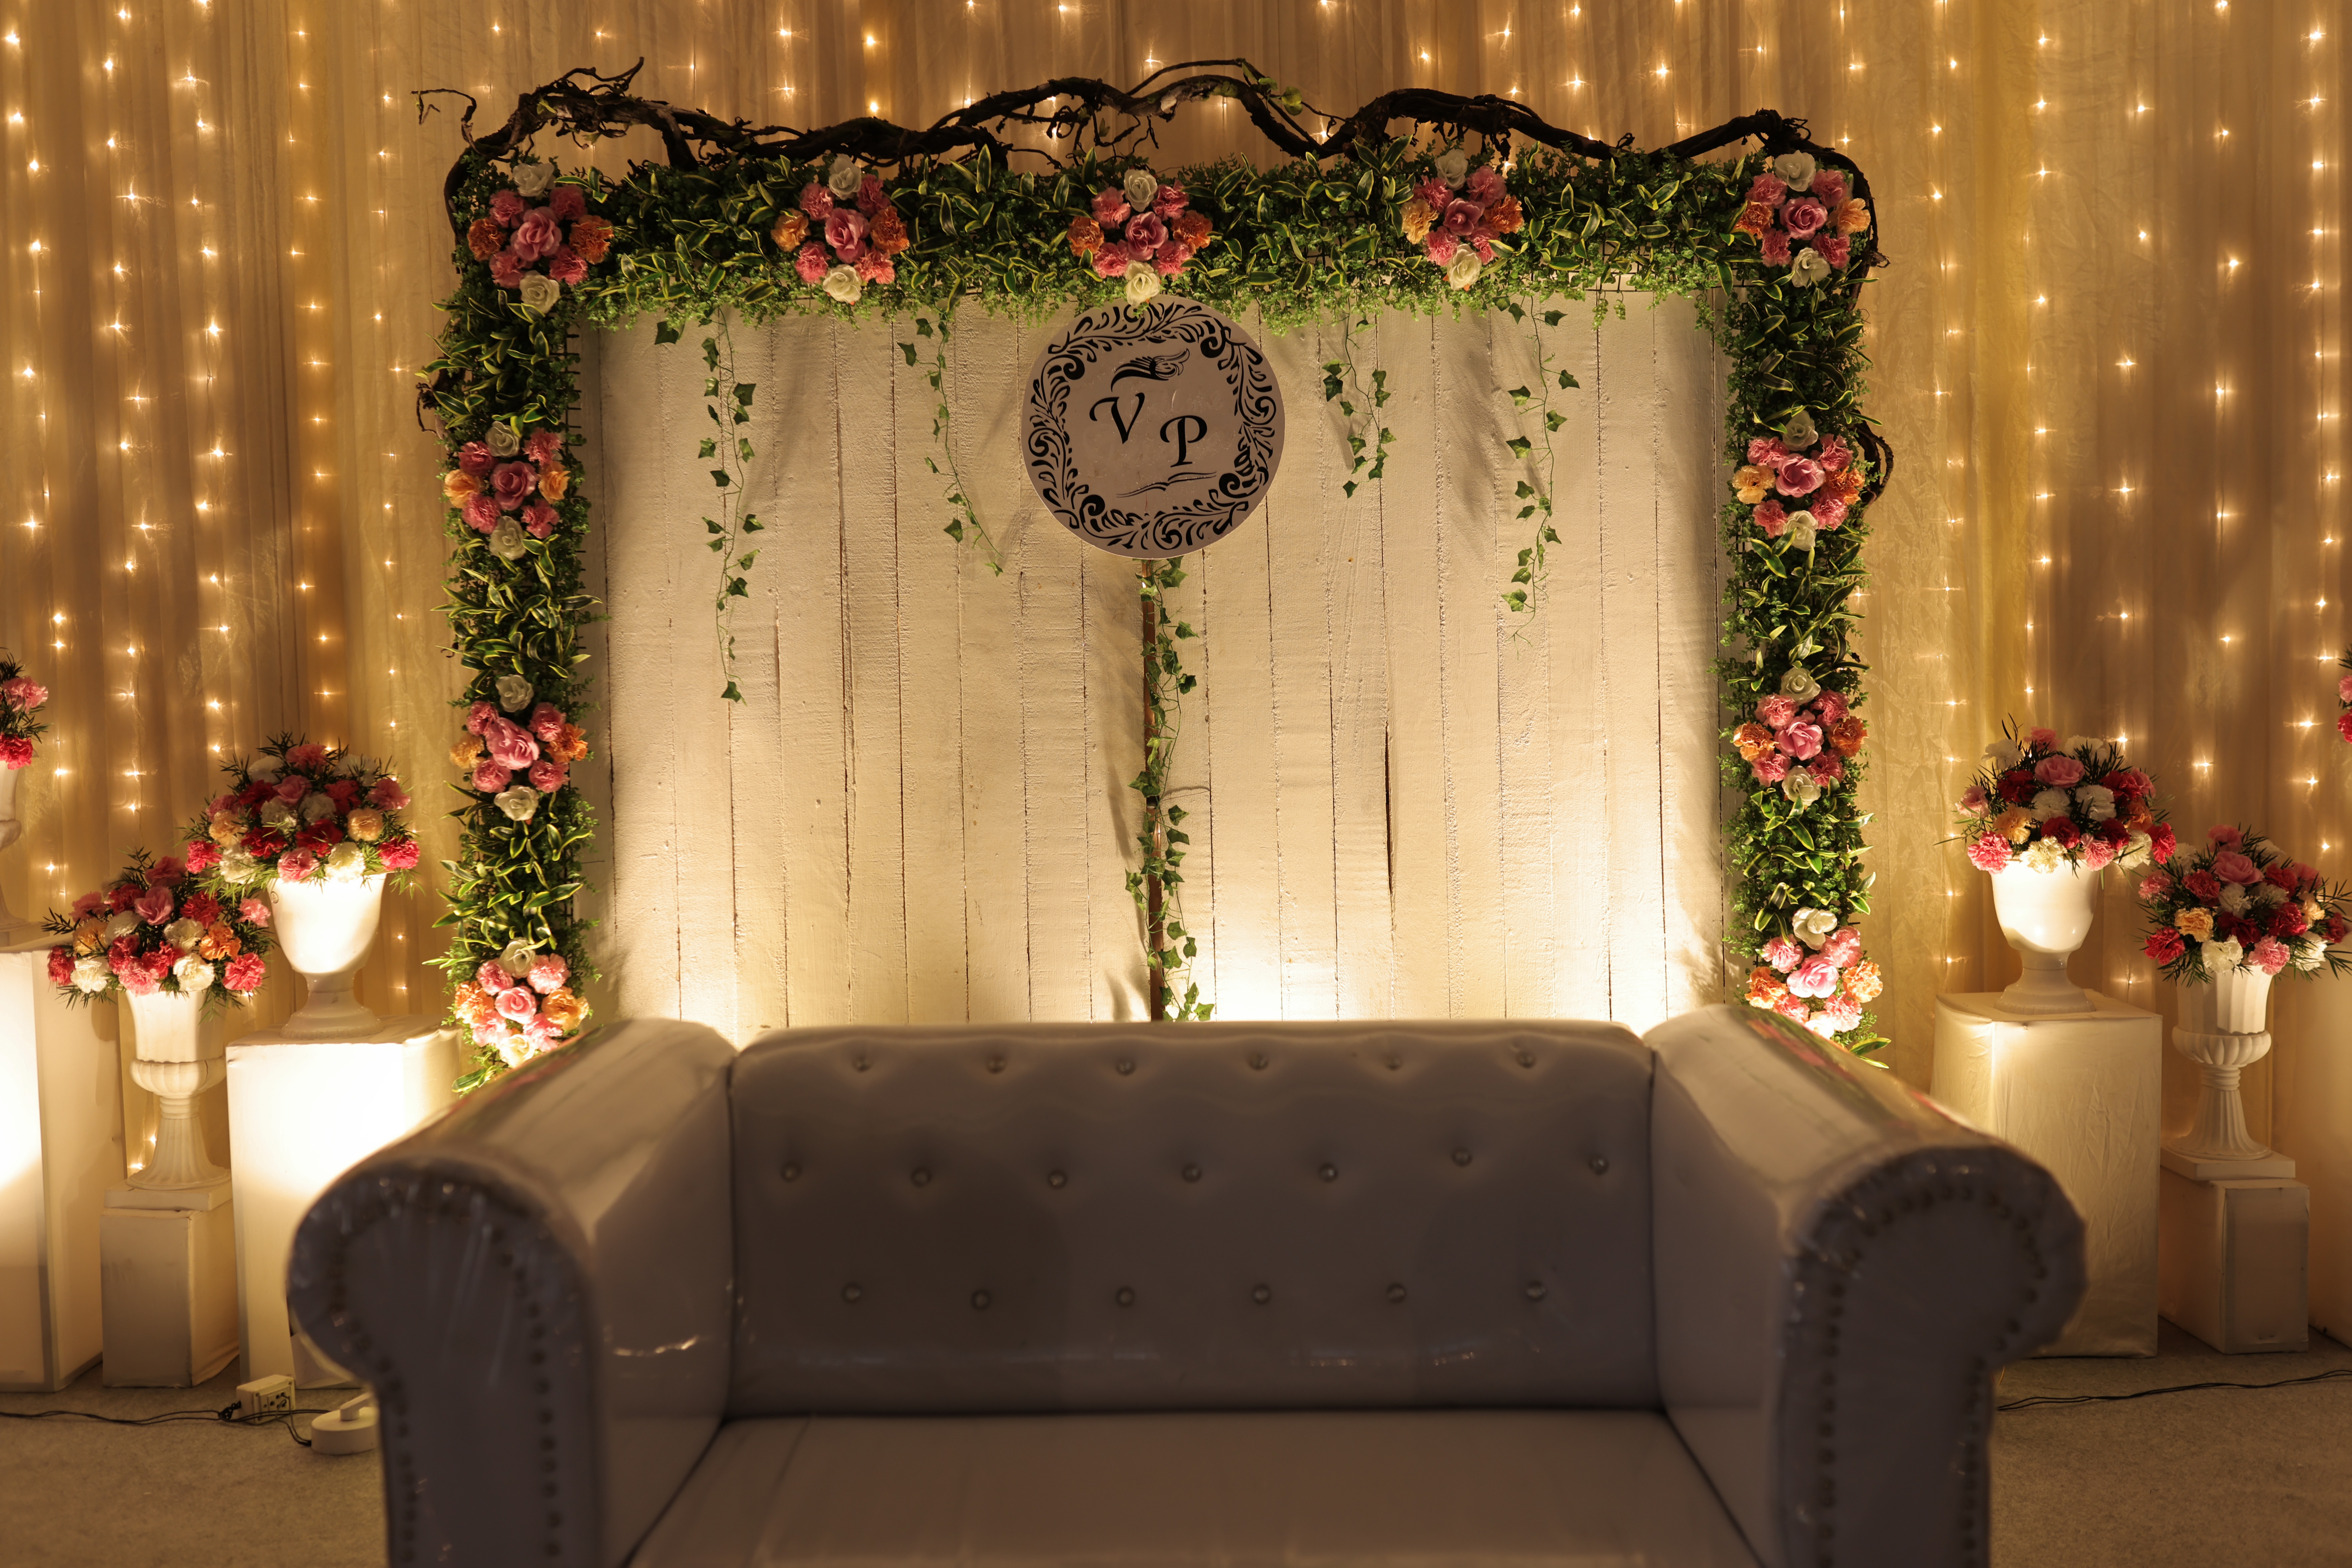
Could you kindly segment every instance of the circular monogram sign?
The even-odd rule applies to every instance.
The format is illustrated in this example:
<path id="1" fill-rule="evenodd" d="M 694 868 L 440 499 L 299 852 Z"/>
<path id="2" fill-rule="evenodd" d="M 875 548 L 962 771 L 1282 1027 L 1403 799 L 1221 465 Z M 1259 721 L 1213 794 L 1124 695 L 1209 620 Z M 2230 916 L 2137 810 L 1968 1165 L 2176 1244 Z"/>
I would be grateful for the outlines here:
<path id="1" fill-rule="evenodd" d="M 1079 538 L 1107 551 L 1139 559 L 1175 557 L 1199 549 L 1234 530 L 1263 499 L 1280 457 L 1285 423 L 1276 384 L 1259 349 L 1227 319 L 1190 300 L 1164 298 L 1139 307 L 1113 303 L 1084 311 L 1040 357 L 1029 387 L 1022 444 L 1030 479 L 1047 507 Z"/>

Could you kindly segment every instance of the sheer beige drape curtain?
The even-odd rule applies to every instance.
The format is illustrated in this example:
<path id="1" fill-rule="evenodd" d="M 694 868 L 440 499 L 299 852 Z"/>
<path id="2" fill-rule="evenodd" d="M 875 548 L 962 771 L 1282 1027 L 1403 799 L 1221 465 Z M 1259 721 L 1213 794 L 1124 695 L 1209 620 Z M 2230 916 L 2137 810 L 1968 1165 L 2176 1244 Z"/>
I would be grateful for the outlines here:
<path id="1" fill-rule="evenodd" d="M 392 755 L 431 814 L 455 680 L 436 613 L 441 508 L 411 401 L 448 276 L 438 181 L 459 143 L 453 112 L 418 123 L 412 88 L 463 88 L 501 120 L 518 90 L 575 65 L 646 63 L 640 90 L 759 121 L 812 125 L 866 111 L 919 123 L 985 91 L 1069 72 L 1130 79 L 1162 63 L 1239 53 L 1339 112 L 1399 82 L 1517 96 L 1559 125 L 1655 145 L 1761 105 L 1804 116 L 1870 171 L 1893 263 L 1873 290 L 1874 411 L 1902 458 L 1875 515 L 1867 633 L 1878 910 L 1870 922 L 1899 1070 L 1925 1082 L 1934 992 L 1999 987 L 2011 974 L 1981 885 L 1943 838 L 1963 771 L 2003 716 L 2128 737 L 2191 835 L 2224 817 L 2259 822 L 2323 865 L 2351 859 L 2347 751 L 2334 737 L 2334 653 L 2344 643 L 2342 205 L 2347 33 L 2330 2 L 1682 0 L 1672 5 L 958 0 L 901 5 L 625 0 L 0 0 L 0 638 L 53 687 L 53 735 L 28 785 L 29 838 L 0 873 L 36 908 L 90 884 L 134 841 L 160 848 L 203 797 L 216 758 L 284 727 Z M 430 897 L 394 909 L 369 999 L 424 1003 Z M 2156 993 L 2116 894 L 2076 973 L 2127 998 Z M 1170 159 L 1260 147 L 1211 106 L 1171 139 Z"/>

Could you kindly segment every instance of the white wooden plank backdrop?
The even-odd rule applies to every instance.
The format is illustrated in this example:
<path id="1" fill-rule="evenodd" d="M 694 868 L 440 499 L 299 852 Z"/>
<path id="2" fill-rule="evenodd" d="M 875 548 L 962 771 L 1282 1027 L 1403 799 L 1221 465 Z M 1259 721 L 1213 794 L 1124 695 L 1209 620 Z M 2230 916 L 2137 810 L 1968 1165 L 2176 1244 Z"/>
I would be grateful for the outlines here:
<path id="1" fill-rule="evenodd" d="M 1202 685 L 1185 705 L 1173 799 L 1191 813 L 1186 913 L 1202 943 L 1197 977 L 1222 1017 L 1611 1016 L 1640 1029 L 1714 995 L 1723 906 L 1712 660 L 1722 574 L 1714 536 L 1723 368 L 1686 303 L 1633 298 L 1622 321 L 1574 304 L 1546 341 L 1582 390 L 1553 392 L 1559 532 L 1549 605 L 1530 627 L 1498 601 L 1527 531 L 1504 439 L 1541 430 L 1502 390 L 1538 382 L 1529 329 L 1500 315 L 1383 319 L 1356 339 L 1360 367 L 1389 371 L 1387 478 L 1347 498 L 1344 434 L 1318 384 L 1339 331 L 1261 332 L 1290 412 L 1286 457 L 1265 511 L 1195 558 L 1172 607 L 1204 634 L 1185 652 Z M 1136 1018 L 1144 1005 L 1138 919 L 1123 885 L 1139 811 L 1127 784 L 1140 766 L 1139 630 L 1131 565 L 1076 542 L 1037 506 L 1016 457 L 1017 394 L 1049 330 L 971 315 L 950 359 L 957 457 L 1008 568 L 1001 579 L 946 537 L 923 373 L 904 364 L 892 327 L 795 320 L 737 333 L 738 374 L 757 383 L 750 504 L 770 528 L 735 623 L 742 705 L 722 703 L 710 604 L 718 575 L 698 519 L 710 508 L 697 340 L 656 347 L 650 324 L 587 344 L 585 430 L 609 621 L 600 640 L 608 823 L 597 866 L 600 948 L 620 1013 L 698 1018 L 744 1041 L 764 1028 L 843 1021 Z"/>

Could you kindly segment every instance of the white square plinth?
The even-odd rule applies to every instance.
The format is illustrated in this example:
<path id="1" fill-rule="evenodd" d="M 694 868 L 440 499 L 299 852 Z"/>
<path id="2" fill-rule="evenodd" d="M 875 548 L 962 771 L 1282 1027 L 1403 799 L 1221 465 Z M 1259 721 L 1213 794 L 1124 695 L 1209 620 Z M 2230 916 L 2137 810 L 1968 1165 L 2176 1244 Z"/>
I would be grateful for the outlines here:
<path id="1" fill-rule="evenodd" d="M 407 1133 L 450 1102 L 458 1067 L 457 1037 L 427 1016 L 390 1019 L 362 1040 L 291 1040 L 274 1030 L 248 1034 L 228 1043 L 226 1070 L 236 1197 L 238 1295 L 246 1380 L 283 1373 L 310 1386 L 344 1381 L 341 1375 L 317 1363 L 297 1343 L 286 1309 L 286 1277 L 295 1229 L 312 1201 L 342 1170 Z"/>
<path id="2" fill-rule="evenodd" d="M 0 951 L 0 1391 L 53 1391 L 66 1386 L 100 1356 L 102 1339 L 100 1215 L 107 1188 L 123 1182 L 125 1168 L 113 1005 L 70 1007 L 47 980 L 47 943 L 31 949 Z"/>
<path id="3" fill-rule="evenodd" d="M 2089 1287 L 2083 1303 L 2058 1340 L 2039 1353 L 2047 1355 L 2154 1355 L 2157 1346 L 2162 1032 L 2159 1016 L 2097 995 L 2095 1011 L 2050 1018 L 2009 1014 L 1996 994 L 1938 997 L 1932 1097 L 1990 1134 L 2010 1142 L 2050 1169 L 2084 1218 Z"/>
<path id="4" fill-rule="evenodd" d="M 2192 1180 L 2167 1166 L 2162 1175 L 2162 1237 L 2159 1298 L 2162 1314 L 2220 1351 L 2231 1354 L 2304 1350 L 2307 1345 L 2310 1188 L 2285 1178 Z"/>
<path id="5" fill-rule="evenodd" d="M 104 1347 L 102 1379 L 107 1386 L 195 1386 L 216 1374 L 237 1351 L 234 1225 L 228 1178 L 224 1177 L 204 1187 L 170 1192 L 122 1187 L 107 1192 L 100 1221 Z"/>

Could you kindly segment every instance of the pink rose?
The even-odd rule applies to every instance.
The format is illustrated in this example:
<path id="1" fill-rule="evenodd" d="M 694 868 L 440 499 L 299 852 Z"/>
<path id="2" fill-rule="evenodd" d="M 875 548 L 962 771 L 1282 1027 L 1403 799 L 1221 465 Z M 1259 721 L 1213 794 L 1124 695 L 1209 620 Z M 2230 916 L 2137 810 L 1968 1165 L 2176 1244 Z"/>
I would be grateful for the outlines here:
<path id="1" fill-rule="evenodd" d="M 1789 200 L 1781 209 L 1781 220 L 1790 235 L 1798 238 L 1805 238 L 1813 235 L 1827 218 L 1827 211 L 1822 203 L 1809 196 Z M 520 231 L 518 231 L 518 246 L 520 244 Z"/>
<path id="2" fill-rule="evenodd" d="M 2249 961 L 2268 975 L 2275 977 L 2288 962 L 2290 952 L 2287 946 L 2274 938 L 2266 936 L 2255 945 L 2247 956 Z"/>
<path id="3" fill-rule="evenodd" d="M 1091 214 L 1097 223 L 1108 228 L 1124 222 L 1129 216 L 1131 211 L 1120 190 L 1106 190 L 1096 195 L 1091 204 Z"/>
<path id="4" fill-rule="evenodd" d="M 528 982 L 532 989 L 543 996 L 563 987 L 569 977 L 568 962 L 559 954 L 545 954 L 535 956 L 528 975 Z"/>
<path id="5" fill-rule="evenodd" d="M 551 794 L 563 788 L 568 779 L 568 768 L 550 758 L 542 757 L 530 765 L 527 776 L 531 787 L 544 794 Z"/>
<path id="6" fill-rule="evenodd" d="M 461 446 L 457 457 L 457 465 L 461 471 L 478 479 L 487 476 L 495 465 L 496 458 L 486 443 L 473 440 Z"/>
<path id="7" fill-rule="evenodd" d="M 584 279 L 588 269 L 586 261 L 568 246 L 559 246 L 552 256 L 548 267 L 548 275 L 558 282 L 566 285 L 576 285 Z"/>
<path id="8" fill-rule="evenodd" d="M 1809 507 L 1818 528 L 1825 531 L 1834 531 L 1840 528 L 1848 516 L 1847 503 L 1832 497 L 1818 499 Z"/>
<path id="9" fill-rule="evenodd" d="M 1446 203 L 1441 221 L 1446 232 L 1458 237 L 1466 235 L 1478 227 L 1484 216 L 1484 209 L 1473 201 L 1457 198 Z"/>
<path id="10" fill-rule="evenodd" d="M 866 218 L 853 210 L 837 207 L 825 218 L 824 232 L 825 241 L 844 261 L 854 259 L 854 254 L 862 253 L 868 226 Z"/>
<path id="11" fill-rule="evenodd" d="M 1758 506 L 1753 515 L 1755 523 L 1768 538 L 1778 538 L 1785 533 L 1788 526 L 1788 512 L 1779 500 L 1769 498 Z"/>
<path id="12" fill-rule="evenodd" d="M 1824 941 L 1821 954 L 1840 968 L 1848 967 L 1860 957 L 1863 950 L 1861 936 L 1857 929 L 1850 925 L 1838 928 Z"/>
<path id="13" fill-rule="evenodd" d="M 522 269 L 522 260 L 511 248 L 499 251 L 490 258 L 488 265 L 493 282 L 497 287 L 507 289 L 519 288 Z"/>
<path id="14" fill-rule="evenodd" d="M 1424 241 L 1425 254 L 1432 262 L 1442 267 L 1449 264 L 1459 248 L 1459 241 L 1454 234 L 1439 226 L 1431 230 Z"/>
<path id="15" fill-rule="evenodd" d="M 477 700 L 469 706 L 464 727 L 467 733 L 479 737 L 485 735 L 490 722 L 500 716 L 495 704 L 483 700 Z"/>
<path id="16" fill-rule="evenodd" d="M 395 871 L 413 870 L 419 862 L 421 852 L 418 841 L 410 838 L 385 844 L 381 848 L 380 857 L 385 868 Z"/>
<path id="17" fill-rule="evenodd" d="M 1851 241 L 1845 236 L 1833 235 L 1815 237 L 1813 246 L 1832 268 L 1843 270 L 1851 258 Z"/>
<path id="18" fill-rule="evenodd" d="M 1162 277 L 1180 276 L 1193 253 L 1189 246 L 1172 239 L 1160 246 L 1153 259 L 1156 268 Z"/>
<path id="19" fill-rule="evenodd" d="M 1803 497 L 1819 488 L 1823 481 L 1824 476 L 1818 463 L 1809 457 L 1792 457 L 1780 467 L 1777 478 L 1777 486 L 1781 494 L 1793 497 Z"/>
<path id="20" fill-rule="evenodd" d="M 586 204 L 584 192 L 577 185 L 557 185 L 550 193 L 548 209 L 556 221 L 569 223 L 585 214 Z"/>
<path id="21" fill-rule="evenodd" d="M 1787 194 L 1788 187 L 1785 183 L 1769 172 L 1759 175 L 1749 188 L 1746 201 L 1774 206 L 1780 205 Z"/>
<path id="22" fill-rule="evenodd" d="M 1833 725 L 1847 716 L 1850 708 L 1846 699 L 1837 692 L 1825 690 L 1812 705 L 1812 710 L 1825 727 Z"/>
<path id="23" fill-rule="evenodd" d="M 258 897 L 247 897 L 239 903 L 237 911 L 238 918 L 246 923 L 265 927 L 271 924 L 272 911 L 266 900 Z"/>
<path id="24" fill-rule="evenodd" d="M 489 203 L 489 214 L 503 226 L 510 228 L 528 210 L 528 204 L 516 190 L 507 189 L 495 193 Z"/>
<path id="25" fill-rule="evenodd" d="M 541 702 L 530 710 L 527 723 L 530 733 L 542 742 L 551 742 L 558 737 L 567 721 L 566 715 L 551 703 Z"/>
<path id="26" fill-rule="evenodd" d="M 1978 869 L 1990 873 L 1998 873 L 2009 864 L 2012 852 L 2011 844 L 2004 835 L 1990 831 L 1981 834 L 1972 841 L 1967 852 L 1969 860 Z"/>
<path id="27" fill-rule="evenodd" d="M 514 227 L 509 247 L 521 261 L 530 263 L 552 255 L 562 242 L 561 229 L 550 210 L 543 206 L 530 210 Z"/>
<path id="28" fill-rule="evenodd" d="M 310 780 L 300 777 L 290 776 L 278 781 L 275 787 L 274 792 L 278 800 L 290 806 L 298 802 L 310 791 Z"/>
<path id="29" fill-rule="evenodd" d="M 1107 240 L 1088 256 L 1089 264 L 1097 276 L 1108 279 L 1121 278 L 1129 261 L 1136 258 L 1121 242 Z"/>
<path id="30" fill-rule="evenodd" d="M 1784 695 L 1776 694 L 1764 698 L 1759 702 L 1756 710 L 1758 720 L 1769 727 L 1777 731 L 1787 727 L 1794 719 L 1798 711 L 1798 706 L 1794 699 Z"/>
<path id="31" fill-rule="evenodd" d="M 2242 833 L 2233 826 L 2225 824 L 2216 826 L 2209 830 L 2209 840 L 2217 844 L 2234 849 L 2242 842 Z"/>
<path id="32" fill-rule="evenodd" d="M 812 181 L 804 186 L 798 198 L 798 204 L 802 211 L 814 222 L 824 223 L 834 210 L 835 204 L 829 189 L 819 182 Z"/>
<path id="33" fill-rule="evenodd" d="M 1499 173 L 1492 166 L 1483 166 L 1469 172 L 1465 184 L 1465 193 L 1468 198 L 1483 208 L 1494 205 L 1505 193 L 1505 183 Z"/>
<path id="34" fill-rule="evenodd" d="M 1811 759 L 1819 754 L 1823 737 L 1822 726 L 1798 719 L 1775 734 L 1775 740 L 1781 749 L 1801 761 Z"/>
<path id="35" fill-rule="evenodd" d="M 491 719 L 482 732 L 490 758 L 507 768 L 521 770 L 540 757 L 540 747 L 528 730 L 501 716 Z"/>
<path id="36" fill-rule="evenodd" d="M 1762 257 L 1768 264 L 1777 267 L 1788 266 L 1791 254 L 1788 235 L 1776 228 L 1767 232 L 1760 238 L 1759 243 Z"/>
<path id="37" fill-rule="evenodd" d="M 2212 873 L 2222 882 L 2245 886 L 2252 885 L 2261 880 L 2260 873 L 2250 858 L 2235 850 L 2225 850 L 2217 855 L 2212 864 Z"/>
<path id="38" fill-rule="evenodd" d="M 511 771 L 494 761 L 485 759 L 476 764 L 469 777 L 471 788 L 485 794 L 497 794 L 509 788 L 511 782 Z"/>
<path id="39" fill-rule="evenodd" d="M 467 498 L 460 508 L 462 520 L 475 531 L 486 535 L 495 530 L 499 513 L 498 503 L 488 494 L 478 493 Z"/>
<path id="40" fill-rule="evenodd" d="M 1784 976 L 1803 960 L 1804 954 L 1795 942 L 1785 936 L 1776 936 L 1764 945 L 1762 955 L 1766 961 Z"/>
<path id="41" fill-rule="evenodd" d="M 1792 995 L 1809 998 L 1828 998 L 1840 988 L 1839 966 L 1824 954 L 1818 953 L 1802 961 L 1789 977 L 1787 986 Z"/>
<path id="42" fill-rule="evenodd" d="M 2055 747 L 2058 739 L 2055 730 L 2045 727 L 2033 727 L 2027 732 L 2026 742 L 2029 747 L 2046 749 Z"/>
<path id="43" fill-rule="evenodd" d="M 1810 188 L 1811 193 L 1831 211 L 1843 204 L 1847 198 L 1848 190 L 1844 174 L 1841 172 L 1830 169 L 1819 169 Z"/>
<path id="44" fill-rule="evenodd" d="M 1958 804 L 1963 811 L 1973 814 L 1983 814 L 1988 809 L 1988 799 L 1981 786 L 1971 784 L 1963 793 Z"/>
<path id="45" fill-rule="evenodd" d="M 1751 769 L 1759 782 L 1766 784 L 1778 784 L 1785 779 L 1793 766 L 1792 759 L 1785 754 L 1777 750 L 1759 756 L 1751 764 Z"/>
<path id="46" fill-rule="evenodd" d="M 542 501 L 533 500 L 523 507 L 520 516 L 526 531 L 535 538 L 544 539 L 550 537 L 560 517 L 553 507 Z"/>
<path id="47" fill-rule="evenodd" d="M 299 883 L 310 876 L 318 868 L 318 859 L 311 852 L 298 847 L 286 852 L 279 859 L 278 870 L 281 876 Z"/>
<path id="48" fill-rule="evenodd" d="M 1815 455 L 1817 461 L 1825 473 L 1833 474 L 1843 471 L 1851 464 L 1853 455 L 1851 448 L 1838 436 L 1829 436 L 1822 440 Z"/>
<path id="49" fill-rule="evenodd" d="M 2044 785 L 2059 789 L 2068 789 L 2080 782 L 2085 773 L 2083 765 L 2073 758 L 2061 755 L 2053 755 L 2042 758 L 2034 768 L 2034 778 Z"/>
<path id="50" fill-rule="evenodd" d="M 170 922 L 174 911 L 175 902 L 169 889 L 164 887 L 151 887 L 134 898 L 131 907 L 148 925 L 161 925 Z"/>
<path id="51" fill-rule="evenodd" d="M 830 260 L 822 243 L 812 239 L 801 247 L 795 258 L 794 268 L 796 275 L 805 283 L 813 285 L 819 282 L 829 269 Z"/>
<path id="52" fill-rule="evenodd" d="M 1175 217 L 1184 210 L 1188 204 L 1188 195 L 1181 186 L 1173 183 L 1161 183 L 1156 191 L 1151 208 L 1153 214 L 1164 223 L 1172 223 Z"/>
<path id="53" fill-rule="evenodd" d="M 539 473 L 530 464 L 516 461 L 499 465 L 492 475 L 490 490 L 500 511 L 515 511 L 530 497 L 539 483 Z"/>
<path id="54" fill-rule="evenodd" d="M 499 1013 L 508 1019 L 519 1020 L 530 1017 L 537 1010 L 534 994 L 526 988 L 518 987 L 501 990 L 499 994 L 496 1005 Z"/>
<path id="55" fill-rule="evenodd" d="M 1154 252 L 1169 238 L 1165 222 L 1147 212 L 1133 217 L 1128 224 L 1124 232 L 1124 241 L 1139 255 Z"/>

